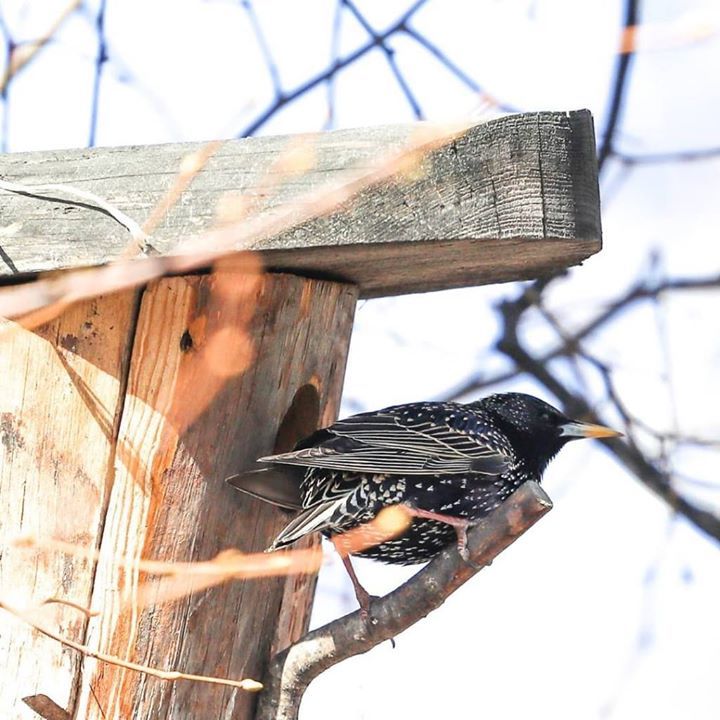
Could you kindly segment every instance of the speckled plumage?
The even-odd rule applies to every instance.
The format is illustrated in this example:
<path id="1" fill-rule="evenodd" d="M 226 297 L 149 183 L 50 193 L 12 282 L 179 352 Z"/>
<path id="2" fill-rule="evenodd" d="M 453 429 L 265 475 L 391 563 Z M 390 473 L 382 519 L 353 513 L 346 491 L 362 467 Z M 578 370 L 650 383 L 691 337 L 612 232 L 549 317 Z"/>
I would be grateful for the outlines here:
<path id="1" fill-rule="evenodd" d="M 473 403 L 427 402 L 396 406 L 344 419 L 302 441 L 293 452 L 262 458 L 261 462 L 272 463 L 273 473 L 296 492 L 300 513 L 278 536 L 270 549 L 281 548 L 312 532 L 319 531 L 328 536 L 342 533 L 372 519 L 385 507 L 400 503 L 415 509 L 476 522 L 491 512 L 525 481 L 540 481 L 546 466 L 565 443 L 574 438 L 618 434 L 603 427 L 572 421 L 538 398 L 518 393 L 497 394 Z M 456 530 L 446 523 L 417 517 L 402 535 L 358 554 L 391 563 L 410 564 L 425 562 L 456 540 Z M 265 498 L 262 488 L 249 490 L 239 482 L 232 482 L 239 488 Z M 272 484 L 272 474 L 262 480 Z"/>
<path id="2" fill-rule="evenodd" d="M 413 509 L 474 522 L 486 516 L 527 480 L 540 481 L 547 464 L 567 441 L 579 437 L 600 437 L 618 434 L 603 427 L 573 421 L 540 399 L 519 393 L 503 393 L 471 403 L 428 402 L 399 405 L 346 418 L 302 441 L 293 452 L 261 458 L 272 470 L 255 472 L 251 487 L 240 475 L 230 481 L 240 489 L 276 503 L 280 495 L 292 498 L 278 503 L 302 510 L 278 536 L 270 549 L 283 547 L 316 530 L 329 537 L 347 531 L 374 518 L 385 507 L 401 503 Z M 357 554 L 391 563 L 408 564 L 425 562 L 456 540 L 456 529 L 444 522 L 416 517 L 402 535 Z M 283 484 L 282 492 L 274 490 L 273 483 Z"/>

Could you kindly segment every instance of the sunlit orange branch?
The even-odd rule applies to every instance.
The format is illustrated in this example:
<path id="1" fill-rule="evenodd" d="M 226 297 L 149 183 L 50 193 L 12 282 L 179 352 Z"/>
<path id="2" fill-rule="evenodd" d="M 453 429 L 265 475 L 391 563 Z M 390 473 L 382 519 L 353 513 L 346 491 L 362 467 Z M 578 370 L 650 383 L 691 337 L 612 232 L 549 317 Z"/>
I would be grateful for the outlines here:
<path id="1" fill-rule="evenodd" d="M 720 14 L 707 11 L 700 13 L 688 13 L 671 21 L 662 23 L 645 23 L 625 28 L 621 35 L 619 53 L 624 54 L 648 51 L 659 51 L 686 47 L 709 39 L 718 34 L 720 30 Z"/>
<path id="2" fill-rule="evenodd" d="M 113 562 L 119 566 L 131 563 L 140 571 L 159 576 L 180 576 L 236 578 L 240 579 L 311 572 L 317 572 L 321 563 L 321 552 L 317 549 L 294 550 L 274 553 L 245 553 L 232 549 L 228 549 L 221 552 L 212 560 L 193 562 L 176 562 L 131 558 L 121 555 L 114 555 Z M 76 545 L 72 543 L 52 538 L 37 538 L 33 536 L 21 536 L 10 542 L 13 547 L 31 550 L 37 553 L 60 552 L 74 557 L 98 561 L 101 554 L 99 550 Z"/>
<path id="3" fill-rule="evenodd" d="M 261 578 L 281 575 L 310 574 L 318 571 L 322 563 L 322 550 L 317 548 L 283 551 L 271 553 L 244 553 L 231 549 L 225 550 L 209 561 L 191 562 L 174 562 L 128 558 L 119 554 L 111 558 L 114 564 L 121 566 L 130 562 L 138 570 L 161 578 L 142 583 L 130 602 L 137 608 L 172 601 L 230 580 Z M 374 520 L 340 536 L 334 546 L 343 554 L 356 553 L 392 538 L 402 532 L 412 519 L 401 505 L 384 509 Z M 11 546 L 39 553 L 60 552 L 73 557 L 98 561 L 101 551 L 52 538 L 37 538 L 33 536 L 22 536 L 12 541 Z M 89 615 L 94 612 L 69 602 L 53 598 L 46 601 L 65 604 Z"/>
<path id="4" fill-rule="evenodd" d="M 209 160 L 222 146 L 223 141 L 213 141 L 205 144 L 201 148 L 185 157 L 173 184 L 166 194 L 155 206 L 150 215 L 143 224 L 143 230 L 146 235 L 150 236 L 159 223 L 176 203 L 195 178 L 204 168 Z M 134 238 L 122 253 L 121 258 L 130 258 L 136 255 L 139 248 Z"/>
<path id="5" fill-rule="evenodd" d="M 333 543 L 337 551 L 342 555 L 348 555 L 360 552 L 398 536 L 408 527 L 412 520 L 411 514 L 401 505 L 395 505 L 384 509 L 371 521 L 340 535 L 334 536 Z"/>
<path id="6" fill-rule="evenodd" d="M 379 163 L 371 170 L 364 169 L 350 172 L 344 182 L 329 185 L 283 205 L 274 214 L 247 218 L 241 222 L 210 230 L 180 244 L 169 256 L 130 259 L 123 258 L 105 266 L 68 271 L 40 278 L 35 282 L 0 289 L 0 316 L 11 317 L 25 316 L 18 321 L 26 328 L 38 326 L 38 318 L 29 314 L 55 304 L 62 310 L 70 303 L 141 285 L 168 273 L 185 273 L 209 266 L 229 254 L 258 246 L 262 240 L 333 211 L 364 189 L 389 179 L 397 173 L 418 173 L 424 155 L 452 140 L 467 126 L 428 127 L 405 148 Z M 42 314 L 42 322 L 47 322 L 49 316 Z"/>
<path id="7" fill-rule="evenodd" d="M 77 603 L 57 597 L 48 597 L 42 603 L 42 605 L 46 605 L 55 604 L 65 606 L 80 612 L 89 618 L 99 615 L 99 611 L 94 611 Z"/>

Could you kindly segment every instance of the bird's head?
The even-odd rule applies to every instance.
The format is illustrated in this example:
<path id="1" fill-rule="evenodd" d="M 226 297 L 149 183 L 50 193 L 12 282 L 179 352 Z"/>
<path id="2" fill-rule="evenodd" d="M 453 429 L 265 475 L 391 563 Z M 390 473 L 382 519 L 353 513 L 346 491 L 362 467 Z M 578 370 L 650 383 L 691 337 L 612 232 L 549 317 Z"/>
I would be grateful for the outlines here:
<path id="1" fill-rule="evenodd" d="M 548 463 L 568 441 L 583 438 L 601 438 L 616 437 L 623 434 L 604 426 L 573 420 L 549 404 L 533 396 L 521 393 L 505 393 L 489 396 L 478 404 L 491 415 L 496 424 L 507 435 L 520 457 L 529 468 L 541 475 Z"/>

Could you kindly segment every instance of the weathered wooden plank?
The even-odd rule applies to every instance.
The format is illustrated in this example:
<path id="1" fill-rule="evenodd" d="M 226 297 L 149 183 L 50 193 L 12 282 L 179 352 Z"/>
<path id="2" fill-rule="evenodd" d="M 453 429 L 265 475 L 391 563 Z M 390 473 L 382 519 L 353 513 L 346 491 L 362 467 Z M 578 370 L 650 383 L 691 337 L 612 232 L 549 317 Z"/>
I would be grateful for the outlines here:
<path id="1" fill-rule="evenodd" d="M 18 608 L 33 608 L 50 597 L 89 606 L 95 566 L 87 560 L 59 555 L 33 556 L 12 547 L 11 540 L 27 534 L 42 538 L 55 537 L 89 548 L 97 548 L 112 477 L 114 448 L 128 362 L 135 307 L 135 293 L 126 293 L 77 304 L 58 319 L 32 333 L 10 322 L 0 323 L 0 595 Z M 23 697 L 43 694 L 65 709 L 73 703 L 81 658 L 2 612 L 0 616 L 0 656 L 3 660 L 3 680 L 0 684 L 0 718 L 28 718 L 33 715 L 22 702 Z M 48 605 L 32 614 L 73 641 L 82 641 L 87 621 L 83 614 L 66 606 Z"/>
<path id="2" fill-rule="evenodd" d="M 95 648 L 156 667 L 236 678 L 261 676 L 275 637 L 286 643 L 297 638 L 304 626 L 279 628 L 279 615 L 292 612 L 304 618 L 313 582 L 296 585 L 292 579 L 278 578 L 227 583 L 165 604 L 136 609 L 135 604 L 143 578 L 132 561 L 141 557 L 169 560 L 209 559 L 228 546 L 255 551 L 265 548 L 288 516 L 226 487 L 222 479 L 277 447 L 288 446 L 319 423 L 331 422 L 337 410 L 357 293 L 351 286 L 284 275 L 243 275 L 227 272 L 207 276 L 168 278 L 154 283 L 145 291 L 139 315 L 118 442 L 115 480 L 108 505 L 93 603 L 103 613 L 90 623 L 88 642 Z M 85 662 L 76 718 L 250 718 L 255 697 L 243 691 L 194 683 L 168 683 L 114 667 Z"/>
<path id="3" fill-rule="evenodd" d="M 431 152 L 417 167 L 403 168 L 395 178 L 365 190 L 334 212 L 255 243 L 268 269 L 346 280 L 358 285 L 364 297 L 488 283 L 533 276 L 579 262 L 600 249 L 601 228 L 592 119 L 588 111 L 531 113 L 505 117 L 472 127 L 447 145 Z M 224 216 L 248 207 L 260 215 L 277 213 L 280 206 L 318 192 L 330 182 L 342 179 L 344 170 L 374 167 L 379 158 L 402 147 L 418 130 L 418 125 L 338 131 L 311 136 L 254 138 L 224 143 L 154 231 L 152 242 L 163 253 L 172 252 L 179 242 L 214 226 L 219 211 Z M 64 183 L 95 192 L 141 223 L 173 184 L 184 157 L 200 148 L 199 144 L 186 144 L 17 154 L 2 157 L 2 178 L 27 184 Z M 0 263 L 0 273 L 24 272 L 100 264 L 118 256 L 128 241 L 127 232 L 109 217 L 79 206 L 0 192 L 0 217 L 5 230 L 0 242 L 7 262 Z M 308 162 L 305 173 L 293 172 Z"/>

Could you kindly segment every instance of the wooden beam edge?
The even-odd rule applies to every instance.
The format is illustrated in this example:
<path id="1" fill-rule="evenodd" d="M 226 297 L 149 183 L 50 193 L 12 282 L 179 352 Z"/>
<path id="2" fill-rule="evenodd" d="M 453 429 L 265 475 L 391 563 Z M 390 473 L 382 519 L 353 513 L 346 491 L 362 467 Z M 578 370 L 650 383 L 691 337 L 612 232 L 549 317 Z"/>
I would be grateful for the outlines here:
<path id="1" fill-rule="evenodd" d="M 403 184 L 402 178 L 362 190 L 356 199 L 327 215 L 303 222 L 256 244 L 267 270 L 343 281 L 359 285 L 361 297 L 375 297 L 532 278 L 579 263 L 601 249 L 601 224 L 593 123 L 589 110 L 563 112 L 538 112 L 504 117 L 471 127 L 448 146 L 441 147 L 428 154 L 428 176 Z M 2 275 L 9 267 L 0 267 L 0 284 L 15 284 L 35 277 L 35 273 Z M 62 255 L 53 260 L 38 258 L 37 271 L 67 272 L 68 268 L 58 268 Z M 517 152 L 519 156 L 518 177 L 504 171 Z M 536 169 L 533 164 L 532 126 L 537 127 Z M 429 207 L 422 198 L 442 194 L 439 204 Z M 75 256 L 77 268 L 101 265 L 81 261 L 84 250 Z M 513 207 L 526 214 L 515 223 Z M 87 261 L 92 260 L 92 241 L 89 245 Z M 495 153 L 493 149 L 496 140 L 503 146 Z M 446 179 L 455 172 L 464 179 Z M 497 216 L 497 227 L 488 219 Z M 392 196 L 386 203 L 385 192 Z"/>
<path id="2" fill-rule="evenodd" d="M 265 251 L 260 253 L 265 270 L 343 282 L 358 286 L 360 299 L 383 297 L 534 279 L 546 274 L 581 264 L 601 249 L 601 239 L 571 240 L 563 238 L 546 238 L 529 241 L 524 238 L 513 238 L 505 240 L 444 240 L 426 241 L 435 245 L 432 253 L 423 253 L 423 247 L 410 243 L 396 242 L 370 246 L 343 246 L 344 264 L 338 262 L 334 248 L 310 248 L 302 251 L 288 250 Z M 386 275 L 373 272 L 382 263 L 398 268 L 395 272 L 404 275 L 399 284 L 395 276 L 390 284 Z M 348 255 L 355 250 L 362 255 L 351 267 L 347 266 Z M 498 265 L 499 256 L 504 256 L 503 265 Z"/>

